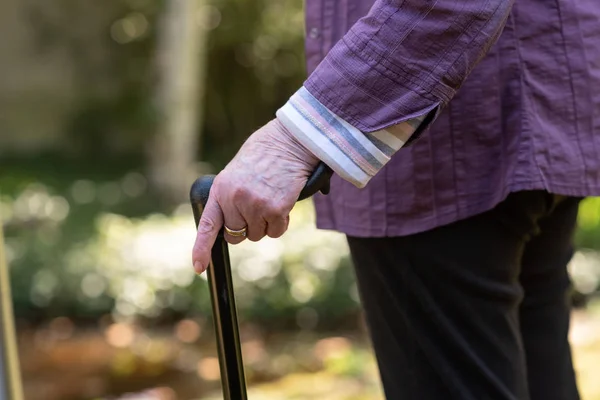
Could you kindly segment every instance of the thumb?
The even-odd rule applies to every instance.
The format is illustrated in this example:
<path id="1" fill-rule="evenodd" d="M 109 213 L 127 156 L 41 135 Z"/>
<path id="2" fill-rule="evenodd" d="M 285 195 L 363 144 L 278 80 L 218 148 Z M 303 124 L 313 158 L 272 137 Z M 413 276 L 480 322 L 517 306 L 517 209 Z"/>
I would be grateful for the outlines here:
<path id="1" fill-rule="evenodd" d="M 193 248 L 192 259 L 195 271 L 199 274 L 205 271 L 209 264 L 211 256 L 211 250 L 217 237 L 219 231 L 223 224 L 223 215 L 220 207 L 213 197 L 209 197 L 206 205 L 202 213 L 197 232 L 196 240 Z"/>

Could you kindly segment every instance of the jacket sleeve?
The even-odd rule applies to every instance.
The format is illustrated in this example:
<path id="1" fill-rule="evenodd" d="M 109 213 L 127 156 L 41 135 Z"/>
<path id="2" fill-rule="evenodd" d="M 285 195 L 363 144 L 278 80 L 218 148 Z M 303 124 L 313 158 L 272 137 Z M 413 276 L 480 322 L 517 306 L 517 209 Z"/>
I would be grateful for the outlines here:
<path id="1" fill-rule="evenodd" d="M 512 8 L 514 0 L 377 0 L 368 15 L 358 21 L 331 50 L 303 85 L 277 113 L 278 118 L 299 140 L 345 179 L 360 187 L 364 186 L 385 164 L 395 152 L 431 124 L 445 105 L 450 101 L 472 70 L 497 40 Z"/>

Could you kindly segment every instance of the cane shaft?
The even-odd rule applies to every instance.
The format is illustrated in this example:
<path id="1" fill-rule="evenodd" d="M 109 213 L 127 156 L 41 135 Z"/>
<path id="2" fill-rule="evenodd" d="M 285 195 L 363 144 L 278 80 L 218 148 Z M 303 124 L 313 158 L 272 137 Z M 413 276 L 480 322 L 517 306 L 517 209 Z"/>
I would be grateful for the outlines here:
<path id="1" fill-rule="evenodd" d="M 216 338 L 223 395 L 225 400 L 247 400 L 245 378 L 236 309 L 228 247 L 221 230 L 211 250 L 211 260 L 207 272 Z M 202 204 L 192 198 L 194 218 L 198 226 L 202 210 Z"/>
<path id="2" fill-rule="evenodd" d="M 231 269 L 227 243 L 220 234 L 212 250 L 212 259 L 208 269 L 208 278 L 215 325 L 221 375 L 223 390 L 225 399 L 238 399 L 243 400 L 247 399 L 245 379 L 235 301 L 233 289 Z"/>

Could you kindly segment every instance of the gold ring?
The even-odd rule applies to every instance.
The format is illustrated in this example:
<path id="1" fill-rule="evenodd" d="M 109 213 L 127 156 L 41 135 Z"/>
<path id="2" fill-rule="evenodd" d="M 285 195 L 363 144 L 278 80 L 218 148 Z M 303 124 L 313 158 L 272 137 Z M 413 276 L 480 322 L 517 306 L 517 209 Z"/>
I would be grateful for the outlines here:
<path id="1" fill-rule="evenodd" d="M 247 227 L 245 227 L 239 230 L 233 230 L 229 228 L 226 226 L 224 226 L 226 233 L 233 237 L 246 237 L 247 235 Z"/>

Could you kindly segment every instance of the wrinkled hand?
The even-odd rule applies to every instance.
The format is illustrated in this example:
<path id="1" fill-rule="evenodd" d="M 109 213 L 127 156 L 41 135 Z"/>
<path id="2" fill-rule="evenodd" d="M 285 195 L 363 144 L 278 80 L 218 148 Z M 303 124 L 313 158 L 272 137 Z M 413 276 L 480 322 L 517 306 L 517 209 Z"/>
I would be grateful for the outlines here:
<path id="1" fill-rule="evenodd" d="M 200 220 L 192 256 L 194 267 L 197 273 L 202 273 L 208 266 L 211 255 L 211 249 L 223 224 L 233 230 L 240 230 L 247 227 L 247 238 L 253 241 L 258 241 L 266 235 L 273 238 L 280 237 L 287 230 L 289 222 L 289 214 L 306 182 L 318 163 L 318 159 L 297 141 L 278 120 L 274 119 L 249 137 L 232 161 L 216 176 L 211 189 L 209 198 Z M 234 237 L 226 233 L 225 238 L 231 245 L 244 241 L 245 237 Z"/>

